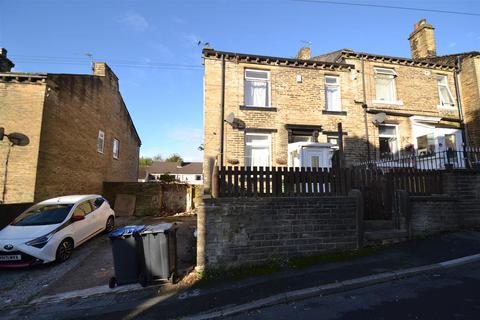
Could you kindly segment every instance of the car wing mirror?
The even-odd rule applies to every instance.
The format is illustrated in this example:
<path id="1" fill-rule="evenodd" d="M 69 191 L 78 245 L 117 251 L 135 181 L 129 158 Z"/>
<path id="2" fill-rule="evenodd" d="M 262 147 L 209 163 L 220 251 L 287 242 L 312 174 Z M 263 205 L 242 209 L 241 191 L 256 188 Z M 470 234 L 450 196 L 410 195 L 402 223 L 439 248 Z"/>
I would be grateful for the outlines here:
<path id="1" fill-rule="evenodd" d="M 85 219 L 85 216 L 75 215 L 73 217 L 72 215 L 71 221 L 73 222 L 80 221 Z"/>

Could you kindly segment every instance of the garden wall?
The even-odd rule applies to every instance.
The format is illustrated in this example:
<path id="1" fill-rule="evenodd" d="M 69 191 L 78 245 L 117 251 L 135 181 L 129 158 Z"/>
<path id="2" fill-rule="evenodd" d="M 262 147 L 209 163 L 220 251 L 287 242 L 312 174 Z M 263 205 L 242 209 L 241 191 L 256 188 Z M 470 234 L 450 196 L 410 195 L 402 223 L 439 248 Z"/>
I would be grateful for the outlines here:
<path id="1" fill-rule="evenodd" d="M 103 194 L 113 206 L 118 195 L 127 195 L 135 197 L 135 210 L 134 215 L 138 216 L 157 215 L 170 215 L 191 210 L 193 206 L 195 195 L 201 192 L 195 187 L 185 184 L 174 183 L 170 184 L 166 184 L 155 182 L 105 182 L 103 186 Z"/>
<path id="2" fill-rule="evenodd" d="M 264 263 L 276 259 L 285 259 L 298 256 L 309 256 L 331 251 L 340 251 L 357 249 L 359 245 L 357 225 L 358 214 L 357 209 L 357 198 L 345 196 L 337 197 L 323 197 L 297 197 L 234 198 L 204 199 L 198 208 L 200 240 L 199 254 L 204 256 L 199 258 L 206 268 L 229 268 Z M 201 246 L 203 240 L 205 246 L 203 253 Z"/>

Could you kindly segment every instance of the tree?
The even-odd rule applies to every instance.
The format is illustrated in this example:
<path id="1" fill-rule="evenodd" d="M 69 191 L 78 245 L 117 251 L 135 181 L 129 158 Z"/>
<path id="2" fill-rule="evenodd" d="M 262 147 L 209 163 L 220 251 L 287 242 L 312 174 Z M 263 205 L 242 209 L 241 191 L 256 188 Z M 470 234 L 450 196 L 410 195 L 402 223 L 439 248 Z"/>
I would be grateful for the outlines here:
<path id="1" fill-rule="evenodd" d="M 168 173 L 164 174 L 163 174 L 159 177 L 159 181 L 165 183 L 171 183 L 176 182 L 176 180 L 175 176 L 171 175 Z"/>
<path id="2" fill-rule="evenodd" d="M 155 161 L 163 161 L 163 156 L 162 158 L 161 154 L 158 154 L 154 156 L 153 159 Z"/>
<path id="3" fill-rule="evenodd" d="M 149 166 L 151 165 L 153 161 L 152 158 L 148 157 L 142 157 L 144 156 L 140 157 L 139 161 L 139 165 L 142 166 Z"/>
<path id="4" fill-rule="evenodd" d="M 176 153 L 172 154 L 164 160 L 167 162 L 174 162 L 183 161 L 183 159 L 179 154 Z"/>

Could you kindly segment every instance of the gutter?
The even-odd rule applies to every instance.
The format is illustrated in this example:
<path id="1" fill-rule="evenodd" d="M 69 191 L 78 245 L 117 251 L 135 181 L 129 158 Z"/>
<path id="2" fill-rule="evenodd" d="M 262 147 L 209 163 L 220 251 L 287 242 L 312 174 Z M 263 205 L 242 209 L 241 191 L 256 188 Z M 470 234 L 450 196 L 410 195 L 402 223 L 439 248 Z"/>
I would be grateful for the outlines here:
<path id="1" fill-rule="evenodd" d="M 368 125 L 368 116 L 367 118 L 368 106 L 366 100 L 366 93 L 365 78 L 365 74 L 364 59 L 362 56 L 361 60 L 362 76 L 362 80 L 363 100 L 362 106 L 364 113 L 364 119 L 365 129 L 366 141 L 367 157 L 367 161 L 371 161 L 370 146 L 369 138 Z"/>
<path id="2" fill-rule="evenodd" d="M 457 103 L 458 111 L 460 122 L 462 136 L 463 144 L 464 147 L 468 147 L 469 143 L 468 142 L 468 134 L 466 126 L 464 121 L 464 117 L 461 100 L 461 96 L 459 84 L 460 83 L 459 78 L 459 74 L 461 71 L 461 59 L 458 55 L 456 58 L 456 67 L 454 72 L 455 88 L 457 99 Z"/>
<path id="3" fill-rule="evenodd" d="M 221 60 L 222 61 L 221 68 L 221 98 L 220 105 L 221 109 L 220 120 L 220 137 L 221 141 L 220 146 L 220 160 L 219 165 L 221 169 L 223 167 L 224 153 L 224 130 L 225 108 L 225 57 L 223 54 Z"/>
<path id="4" fill-rule="evenodd" d="M 418 116 L 428 116 L 428 115 L 399 112 L 391 111 L 376 109 L 368 109 L 366 112 L 371 114 L 384 113 L 388 115 L 395 116 L 405 117 Z M 461 123 L 463 121 L 460 119 L 456 118 L 442 117 L 440 120 L 442 121 L 455 122 Z"/>

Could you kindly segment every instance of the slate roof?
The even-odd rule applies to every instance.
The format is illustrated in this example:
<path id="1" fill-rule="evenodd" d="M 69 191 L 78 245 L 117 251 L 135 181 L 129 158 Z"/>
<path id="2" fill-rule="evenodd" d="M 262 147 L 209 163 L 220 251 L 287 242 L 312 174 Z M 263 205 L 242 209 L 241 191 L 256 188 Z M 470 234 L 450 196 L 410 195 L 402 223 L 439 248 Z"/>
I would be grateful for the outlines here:
<path id="1" fill-rule="evenodd" d="M 427 58 L 422 59 L 419 61 L 425 61 L 435 63 L 439 63 L 441 64 L 454 66 L 456 62 L 456 58 L 458 57 L 463 58 L 474 56 L 478 56 L 480 55 L 480 51 L 472 51 L 468 52 L 458 53 L 446 55 Z"/>

